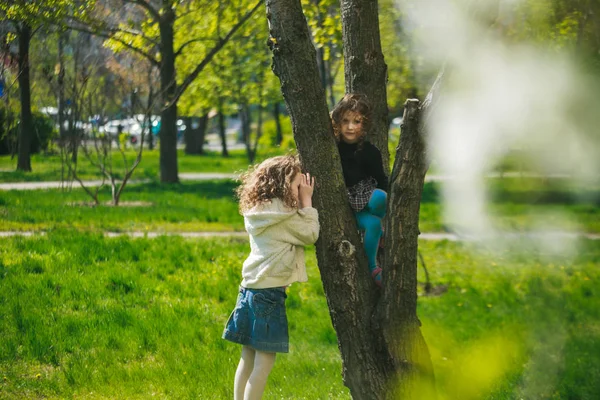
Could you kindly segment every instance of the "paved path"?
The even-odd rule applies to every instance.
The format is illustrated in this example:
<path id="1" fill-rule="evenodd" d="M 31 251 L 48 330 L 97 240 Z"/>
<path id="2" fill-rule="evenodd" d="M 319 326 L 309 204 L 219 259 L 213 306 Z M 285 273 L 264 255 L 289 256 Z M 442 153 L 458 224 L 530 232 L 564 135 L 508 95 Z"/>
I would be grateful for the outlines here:
<path id="1" fill-rule="evenodd" d="M 59 181 L 48 181 L 46 182 L 24 182 L 0 183 L 0 190 L 31 190 L 57 188 L 65 187 L 65 184 Z M 239 175 L 232 173 L 199 172 L 197 173 L 179 173 L 180 180 L 199 181 L 206 180 L 237 179 Z M 559 178 L 568 178 L 568 175 L 560 174 L 543 175 L 531 173 L 507 172 L 505 173 L 493 173 L 486 176 L 489 178 L 500 178 L 504 177 L 509 178 L 519 177 L 542 178 L 542 177 L 554 179 Z M 425 182 L 441 181 L 453 179 L 452 176 L 446 175 L 428 174 L 425 178 Z M 92 187 L 101 185 L 101 180 L 94 180 L 90 181 L 84 181 L 85 187 Z M 129 184 L 147 183 L 150 180 L 131 180 Z M 80 185 L 76 182 L 73 182 L 73 186 L 77 187 Z M 104 184 L 110 185 L 109 181 Z"/>
<path id="2" fill-rule="evenodd" d="M 151 232 L 135 231 L 133 232 L 104 232 L 105 237 L 111 237 L 128 236 L 134 238 L 155 238 L 161 236 L 180 236 L 190 238 L 238 237 L 243 238 L 247 237 L 247 232 Z M 523 241 L 521 240 L 560 239 L 579 239 L 600 240 L 600 234 L 590 233 L 579 233 L 563 231 L 552 231 L 548 232 L 508 233 L 488 237 L 489 240 L 500 237 L 506 239 Z M 462 241 L 478 241 L 482 239 L 482 236 L 466 235 L 460 235 L 453 233 L 441 233 L 421 233 L 419 238 L 423 240 L 439 240 Z M 37 232 L 33 231 L 0 231 L 0 237 L 45 235 L 47 233 L 42 231 Z"/>

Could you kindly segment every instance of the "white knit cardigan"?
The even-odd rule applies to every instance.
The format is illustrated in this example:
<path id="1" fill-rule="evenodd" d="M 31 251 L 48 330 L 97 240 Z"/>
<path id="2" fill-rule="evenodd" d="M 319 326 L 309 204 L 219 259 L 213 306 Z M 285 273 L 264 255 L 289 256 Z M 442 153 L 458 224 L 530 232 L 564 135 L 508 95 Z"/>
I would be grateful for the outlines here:
<path id="1" fill-rule="evenodd" d="M 291 209 L 285 206 L 282 200 L 275 198 L 244 213 L 245 228 L 249 235 L 251 252 L 247 259 L 243 262 L 242 275 L 243 279 L 241 285 L 246 288 L 266 288 L 286 286 L 294 282 L 306 282 L 307 278 L 304 255 L 304 246 L 314 244 L 318 238 L 319 232 L 318 212 L 315 208 Z"/>

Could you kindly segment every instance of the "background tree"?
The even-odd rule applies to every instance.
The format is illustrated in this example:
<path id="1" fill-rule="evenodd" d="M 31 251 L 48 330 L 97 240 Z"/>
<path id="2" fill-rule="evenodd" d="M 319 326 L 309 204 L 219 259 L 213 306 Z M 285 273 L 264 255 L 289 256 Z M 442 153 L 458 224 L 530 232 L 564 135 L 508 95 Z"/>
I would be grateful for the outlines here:
<path id="1" fill-rule="evenodd" d="M 147 0 L 106 0 L 95 4 L 94 17 L 80 18 L 73 16 L 67 20 L 71 28 L 110 39 L 109 43 L 114 51 L 132 51 L 144 57 L 160 70 L 160 90 L 158 94 L 161 99 L 160 162 L 160 182 L 178 182 L 177 153 L 177 104 L 181 96 L 221 49 L 256 10 L 260 6 L 260 2 L 253 2 L 245 7 L 245 12 L 241 19 L 224 23 L 223 35 L 216 36 L 214 30 L 205 31 L 201 37 L 189 37 L 189 31 L 180 28 L 189 26 L 189 21 L 214 20 L 209 17 L 216 15 L 215 7 L 221 7 L 221 2 L 188 1 L 162 0 L 158 2 Z M 196 43 L 211 41 L 202 58 L 186 76 L 178 78 L 176 64 L 178 57 L 188 54 L 190 46 Z"/>
<path id="2" fill-rule="evenodd" d="M 0 18 L 11 21 L 14 35 L 12 37 L 18 44 L 18 53 L 17 57 L 18 69 L 17 77 L 18 77 L 20 97 L 20 118 L 18 140 L 18 155 L 17 170 L 29 172 L 32 171 L 30 157 L 33 128 L 31 105 L 30 68 L 29 52 L 31 37 L 35 32 L 37 25 L 37 21 L 30 16 L 32 9 L 36 8 L 36 3 L 26 4 L 0 4 Z"/>

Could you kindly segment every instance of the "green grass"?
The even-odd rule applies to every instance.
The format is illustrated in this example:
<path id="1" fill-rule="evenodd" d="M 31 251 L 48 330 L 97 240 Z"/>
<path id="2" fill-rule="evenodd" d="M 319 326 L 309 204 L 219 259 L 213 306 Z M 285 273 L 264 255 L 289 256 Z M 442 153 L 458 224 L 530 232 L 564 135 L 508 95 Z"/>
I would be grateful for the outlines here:
<path id="1" fill-rule="evenodd" d="M 48 155 L 36 154 L 31 156 L 32 172 L 27 173 L 16 171 L 17 159 L 9 156 L 0 156 L 0 182 L 27 182 L 50 181 L 60 181 L 62 176 L 68 171 L 63 172 L 60 155 Z M 224 158 L 218 153 L 208 152 L 203 156 L 191 155 L 186 155 L 183 150 L 178 150 L 178 172 L 214 172 L 233 173 L 239 171 L 246 170 L 249 164 L 245 151 L 241 150 L 230 151 L 230 157 Z M 133 175 L 132 179 L 145 179 L 158 180 L 159 174 L 159 150 L 144 150 L 142 160 Z M 98 169 L 89 163 L 85 157 L 79 156 L 78 175 L 83 179 L 101 179 Z M 123 164 L 121 155 L 115 152 L 113 156 L 114 160 L 114 170 L 120 179 L 123 174 Z M 283 152 L 283 150 L 274 148 L 263 151 L 259 151 L 256 162 L 262 161 L 263 159 Z M 126 155 L 129 165 L 137 155 L 134 150 L 127 150 Z"/>
<path id="2" fill-rule="evenodd" d="M 240 267 L 249 247 L 244 240 L 188 240 L 176 237 L 162 237 L 154 239 L 104 238 L 98 234 L 58 231 L 45 236 L 3 239 L 0 258 L 0 399 L 42 398 L 53 399 L 74 398 L 105 399 L 119 398 L 220 399 L 231 398 L 233 377 L 240 350 L 238 346 L 220 339 L 222 328 L 234 304 L 240 279 Z M 500 251 L 487 250 L 482 246 L 441 241 L 420 243 L 434 286 L 445 285 L 448 291 L 437 297 L 419 297 L 419 313 L 430 350 L 442 399 L 595 399 L 600 392 L 600 249 L 594 241 L 582 242 L 573 259 L 507 249 Z M 348 391 L 342 385 L 340 359 L 312 249 L 307 256 L 310 281 L 289 288 L 288 309 L 291 343 L 291 354 L 279 356 L 268 384 L 265 399 L 349 399 Z"/>
<path id="3" fill-rule="evenodd" d="M 243 218 L 239 215 L 233 191 L 236 185 L 234 181 L 202 181 L 168 185 L 153 183 L 128 186 L 123 193 L 121 200 L 123 204 L 117 207 L 104 204 L 97 207 L 89 206 L 91 199 L 80 188 L 64 193 L 59 190 L 25 191 L 8 191 L 0 192 L 0 216 L 3 222 L 3 230 L 46 230 L 72 228 L 84 231 L 156 231 L 169 232 L 192 231 L 222 231 L 243 230 Z M 106 187 L 100 198 L 105 202 L 110 201 L 110 190 Z"/>
<path id="4" fill-rule="evenodd" d="M 419 310 L 436 369 L 439 385 L 448 398 L 533 399 L 596 399 L 600 393 L 600 269 L 600 248 L 595 241 L 579 243 L 575 258 L 525 251 L 521 248 L 486 249 L 478 245 L 442 242 L 420 243 L 434 284 L 447 285 L 448 291 L 440 297 L 420 297 Z"/>
<path id="5" fill-rule="evenodd" d="M 566 179 L 511 178 L 488 179 L 485 187 L 488 199 L 487 210 L 495 227 L 506 231 L 524 231 L 540 229 L 565 230 L 577 232 L 600 233 L 600 189 L 597 185 L 584 187 Z M 420 219 L 420 228 L 422 232 L 452 231 L 460 228 L 463 221 L 447 221 L 443 213 L 441 187 L 441 182 L 427 182 L 424 187 L 421 204 Z"/>
<path id="6" fill-rule="evenodd" d="M 132 184 L 123 191 L 121 207 L 113 207 L 105 204 L 110 201 L 110 190 L 107 186 L 99 196 L 104 205 L 97 207 L 89 207 L 90 199 L 79 187 L 65 193 L 58 189 L 27 191 L 0 191 L 0 217 L 3 223 L 3 230 L 33 231 L 69 228 L 91 231 L 105 230 L 116 231 L 154 231 L 171 232 L 194 231 L 243 231 L 243 222 L 237 211 L 237 206 L 233 193 L 236 183 L 231 180 L 194 182 L 188 181 L 171 185 L 155 183 Z M 521 231 L 539 228 L 541 221 L 552 228 L 593 233 L 600 233 L 600 190 L 592 188 L 584 190 L 565 186 L 553 181 L 543 183 L 534 179 L 507 179 L 489 181 L 492 202 L 489 208 L 496 225 L 510 231 Z M 420 228 L 422 232 L 439 232 L 451 230 L 455 227 L 444 222 L 439 183 L 426 183 L 424 189 L 421 207 Z"/>
<path id="7" fill-rule="evenodd" d="M 240 347 L 219 339 L 224 324 L 235 303 L 241 263 L 248 250 L 246 241 L 222 240 L 193 241 L 164 237 L 153 240 L 105 239 L 97 235 L 74 235 L 70 231 L 32 239 L 11 238 L 1 250 L 0 288 L 0 332 L 3 338 L 0 350 L 0 398 L 128 398 L 146 399 L 152 397 L 218 399 L 232 398 L 232 382 Z M 311 379 L 316 385 L 304 387 L 302 392 L 306 398 L 318 398 L 324 388 L 331 393 L 346 393 L 339 378 L 339 357 L 320 282 L 313 279 L 307 284 L 294 286 L 290 289 L 288 303 L 292 341 L 292 356 L 281 356 L 272 378 L 271 397 L 293 398 L 297 392 L 286 383 L 291 380 L 296 386 L 304 379 Z M 313 278 L 316 273 L 313 253 L 309 256 Z M 319 384 L 322 374 L 332 378 Z"/>

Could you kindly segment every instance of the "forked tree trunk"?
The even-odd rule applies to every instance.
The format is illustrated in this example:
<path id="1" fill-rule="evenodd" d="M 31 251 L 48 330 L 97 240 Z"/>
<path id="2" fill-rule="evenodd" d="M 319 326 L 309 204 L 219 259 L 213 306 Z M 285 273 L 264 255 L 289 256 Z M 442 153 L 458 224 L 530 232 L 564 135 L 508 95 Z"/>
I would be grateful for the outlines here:
<path id="1" fill-rule="evenodd" d="M 358 235 L 353 213 L 348 204 L 338 151 L 333 135 L 324 89 L 320 81 L 315 52 L 299 0 L 265 0 L 271 38 L 269 42 L 274 58 L 273 70 L 280 79 L 281 87 L 293 127 L 294 136 L 303 165 L 316 178 L 317 184 L 313 201 L 319 212 L 321 231 L 316 245 L 318 263 L 329 308 L 342 357 L 344 382 L 354 399 L 431 399 L 434 395 L 432 391 L 433 373 L 429 353 L 420 331 L 416 310 L 416 297 L 417 245 L 420 196 L 426 169 L 418 113 L 406 116 L 415 121 L 412 131 L 403 134 L 398 157 L 391 183 L 386 258 L 391 263 L 385 266 L 383 291 L 377 288 L 369 275 L 366 258 Z M 359 68 L 370 68 L 369 64 L 353 63 L 356 76 L 366 76 L 369 72 Z M 347 4 L 344 12 L 357 12 Z M 369 25 L 363 25 L 360 29 L 374 29 Z"/>

